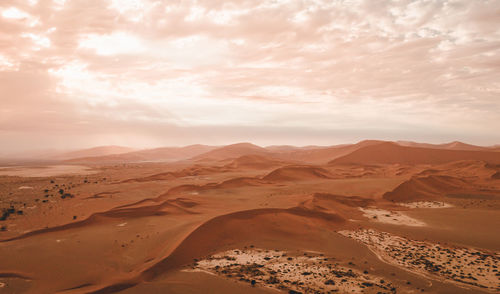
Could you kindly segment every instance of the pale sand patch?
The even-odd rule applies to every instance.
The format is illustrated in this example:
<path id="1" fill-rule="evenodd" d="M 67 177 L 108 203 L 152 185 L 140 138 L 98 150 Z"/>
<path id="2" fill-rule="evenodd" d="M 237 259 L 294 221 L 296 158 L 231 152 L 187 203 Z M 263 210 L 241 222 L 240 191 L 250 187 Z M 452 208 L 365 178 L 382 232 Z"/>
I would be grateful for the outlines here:
<path id="1" fill-rule="evenodd" d="M 97 171 L 85 166 L 75 165 L 55 165 L 51 166 L 29 167 L 0 167 L 0 176 L 8 176 L 31 177 L 47 177 L 51 176 L 76 174 L 81 175 L 85 175 L 94 174 L 98 172 Z"/>
<path id="2" fill-rule="evenodd" d="M 389 281 L 381 282 L 382 278 L 343 266 L 319 253 L 313 253 L 306 250 L 303 255 L 299 254 L 294 255 L 288 252 L 275 250 L 249 249 L 236 249 L 223 252 L 213 255 L 203 260 L 196 262 L 192 270 L 208 272 L 248 283 L 254 282 L 256 286 L 262 286 L 279 290 L 292 290 L 304 293 L 324 293 L 328 291 L 346 293 L 361 293 L 375 293 L 388 290 L 395 286 Z"/>
<path id="3" fill-rule="evenodd" d="M 33 189 L 33 187 L 27 186 L 21 186 L 17 189 L 22 190 L 29 189 Z"/>
<path id="4" fill-rule="evenodd" d="M 215 276 L 216 276 L 216 274 L 212 272 L 198 268 L 192 268 L 188 269 L 184 269 L 180 271 L 185 272 L 200 272 Z"/>
<path id="5" fill-rule="evenodd" d="M 400 203 L 399 204 L 400 206 L 404 206 L 405 207 L 414 209 L 415 208 L 448 208 L 455 207 L 452 205 L 444 202 L 432 201 L 418 201 L 420 202 Z"/>
<path id="6" fill-rule="evenodd" d="M 462 287 L 487 290 L 494 292 L 500 291 L 498 275 L 498 268 L 500 264 L 500 254 L 497 252 L 493 253 L 483 252 L 471 248 L 442 246 L 434 243 L 412 240 L 408 239 L 388 233 L 365 229 L 357 231 L 340 231 L 337 233 L 356 240 L 364 244 L 383 261 L 390 264 L 395 265 L 406 270 L 434 279 L 446 282 L 454 283 Z"/>
<path id="7" fill-rule="evenodd" d="M 397 225 L 416 226 L 426 226 L 425 223 L 416 219 L 412 218 L 401 212 L 384 210 L 385 209 L 371 208 L 358 208 L 363 212 L 363 216 L 364 216 L 370 219 L 370 221 L 374 221 L 384 223 Z"/>

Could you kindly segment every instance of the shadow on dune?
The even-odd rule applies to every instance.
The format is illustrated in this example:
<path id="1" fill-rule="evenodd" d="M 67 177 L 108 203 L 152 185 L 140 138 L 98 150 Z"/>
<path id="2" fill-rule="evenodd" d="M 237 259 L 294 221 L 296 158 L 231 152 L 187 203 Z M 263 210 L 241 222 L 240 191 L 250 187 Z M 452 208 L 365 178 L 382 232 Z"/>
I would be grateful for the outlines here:
<path id="1" fill-rule="evenodd" d="M 483 199 L 492 199 L 500 195 L 500 191 L 482 187 L 460 178 L 442 175 L 430 175 L 428 176 L 420 177 L 416 176 L 404 182 L 394 189 L 393 191 L 387 192 L 383 195 L 383 198 L 390 201 L 401 202 L 421 201 L 430 200 L 437 200 L 445 197 L 458 198 Z"/>
<path id="2" fill-rule="evenodd" d="M 319 167 L 311 166 L 303 165 L 305 166 L 287 166 L 279 168 L 271 172 L 267 175 L 263 177 L 263 180 L 278 182 L 287 181 L 300 181 L 316 179 L 330 179 L 334 176 L 328 171 L 324 169 Z"/>
<path id="3" fill-rule="evenodd" d="M 357 196 L 348 196 L 338 195 L 326 193 L 315 193 L 313 196 L 313 201 L 316 202 L 322 203 L 326 201 L 330 201 L 338 203 L 346 206 L 353 207 L 365 207 L 374 204 L 374 200 Z"/>
<path id="4" fill-rule="evenodd" d="M 178 195 L 193 193 L 197 193 L 201 191 L 206 191 L 216 189 L 230 189 L 246 187 L 252 186 L 256 186 L 269 185 L 274 183 L 267 181 L 255 177 L 237 177 L 239 178 L 234 178 L 218 183 L 209 183 L 202 185 L 187 184 L 183 185 L 176 186 L 169 189 L 166 193 L 162 194 L 157 197 L 153 198 L 147 198 L 133 203 L 127 204 L 117 207 L 117 209 L 122 209 L 124 208 L 137 206 L 142 204 L 151 203 L 156 203 L 162 201 L 171 196 Z"/>
<path id="5" fill-rule="evenodd" d="M 22 274 L 14 273 L 10 272 L 6 272 L 4 273 L 0 272 L 0 278 L 18 278 L 26 280 L 32 280 L 32 278 Z"/>
<path id="6" fill-rule="evenodd" d="M 113 218 L 124 219 L 138 218 L 152 216 L 158 216 L 177 213 L 188 214 L 193 214 L 197 213 L 188 209 L 198 205 L 198 203 L 186 198 L 177 198 L 173 199 L 167 200 L 157 205 L 130 208 L 112 209 L 104 212 L 94 213 L 84 220 L 66 224 L 50 228 L 46 228 L 26 233 L 12 238 L 0 240 L 0 242 L 6 242 L 23 239 L 30 237 L 47 233 L 55 232 L 78 228 L 96 224 L 103 223 L 107 219 Z"/>

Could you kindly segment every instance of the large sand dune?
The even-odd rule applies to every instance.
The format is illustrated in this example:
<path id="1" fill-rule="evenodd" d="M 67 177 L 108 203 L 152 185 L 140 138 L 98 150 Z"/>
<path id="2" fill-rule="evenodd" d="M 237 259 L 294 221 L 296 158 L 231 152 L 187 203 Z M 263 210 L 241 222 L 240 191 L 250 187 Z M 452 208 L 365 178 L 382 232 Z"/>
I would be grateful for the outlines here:
<path id="1" fill-rule="evenodd" d="M 410 147 L 400 146 L 391 142 L 386 142 L 361 148 L 345 156 L 330 161 L 330 164 L 438 164 L 461 160 L 479 160 L 492 163 L 500 163 L 500 153 L 492 151 L 467 151 L 435 149 L 416 147 Z"/>

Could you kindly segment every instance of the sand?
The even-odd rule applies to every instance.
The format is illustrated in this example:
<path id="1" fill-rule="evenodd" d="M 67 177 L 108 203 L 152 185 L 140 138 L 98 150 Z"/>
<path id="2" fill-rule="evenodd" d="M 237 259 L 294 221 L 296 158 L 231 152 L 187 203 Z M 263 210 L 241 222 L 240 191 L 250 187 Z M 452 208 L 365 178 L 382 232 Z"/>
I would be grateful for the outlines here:
<path id="1" fill-rule="evenodd" d="M 417 208 L 449 208 L 454 206 L 448 203 L 435 201 L 417 201 L 419 202 L 400 203 L 401 206 L 414 209 Z"/>
<path id="2" fill-rule="evenodd" d="M 98 173 L 89 167 L 77 165 L 53 165 L 51 166 L 25 167 L 0 167 L 0 176 L 8 176 L 31 177 L 46 177 L 62 175 L 86 175 Z"/>
<path id="3" fill-rule="evenodd" d="M 367 217 L 371 221 L 379 222 L 388 224 L 410 226 L 425 226 L 426 224 L 422 221 L 413 218 L 401 212 L 395 211 L 390 211 L 382 209 L 372 208 L 358 208 L 363 212 L 363 216 Z"/>
<path id="4" fill-rule="evenodd" d="M 204 146 L 131 152 L 106 156 L 110 161 L 93 158 L 76 165 L 2 168 L 0 179 L 0 293 L 274 293 L 294 291 L 306 293 L 335 291 L 377 293 L 484 293 L 497 291 L 500 211 L 500 182 L 493 176 L 500 171 L 498 163 L 472 159 L 474 151 L 440 150 L 458 152 L 443 158 L 457 161 L 434 160 L 436 152 L 419 147 L 416 157 L 412 159 L 415 150 L 398 151 L 396 156 L 366 160 L 366 155 L 377 156 L 379 151 L 390 153 L 394 146 L 378 141 L 366 141 L 355 145 L 302 148 L 266 148 L 245 144 L 217 147 Z M 181 161 L 170 160 L 190 154 L 196 157 Z"/>
<path id="5" fill-rule="evenodd" d="M 265 287 L 285 291 L 294 291 L 304 293 L 315 293 L 334 292 L 349 293 L 353 292 L 376 293 L 380 291 L 390 291 L 394 287 L 390 281 L 385 281 L 380 277 L 343 266 L 321 253 L 308 251 L 291 253 L 277 250 L 251 249 L 246 248 L 225 251 L 196 262 L 191 270 L 197 270 L 218 275 L 258 287 Z"/>
<path id="6" fill-rule="evenodd" d="M 359 241 L 366 245 L 385 262 L 398 266 L 406 270 L 416 272 L 431 278 L 445 281 L 451 283 L 458 283 L 460 286 L 473 289 L 483 289 L 493 291 L 500 291 L 498 268 L 500 264 L 500 252 L 488 252 L 480 251 L 474 248 L 456 247 L 443 246 L 435 243 L 412 240 L 397 236 L 388 233 L 371 230 L 360 230 L 358 231 L 339 231 L 340 234 Z"/>

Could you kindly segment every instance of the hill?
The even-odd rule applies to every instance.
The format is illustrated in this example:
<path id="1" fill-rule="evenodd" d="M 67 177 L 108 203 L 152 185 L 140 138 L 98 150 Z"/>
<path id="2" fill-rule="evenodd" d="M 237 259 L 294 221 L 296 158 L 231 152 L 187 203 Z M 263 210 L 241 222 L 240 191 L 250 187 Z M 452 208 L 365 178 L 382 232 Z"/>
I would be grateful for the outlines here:
<path id="1" fill-rule="evenodd" d="M 333 177 L 328 171 L 324 169 L 319 167 L 309 166 L 286 166 L 277 169 L 271 172 L 264 177 L 263 176 L 263 180 L 274 181 L 280 182 L 283 181 L 298 181 L 320 179 L 329 179 Z"/>
<path id="2" fill-rule="evenodd" d="M 286 162 L 272 158 L 268 156 L 258 155 L 244 155 L 232 160 L 224 167 L 236 169 L 238 168 L 257 169 L 265 169 L 274 167 L 286 164 Z"/>
<path id="3" fill-rule="evenodd" d="M 277 153 L 275 156 L 276 157 L 284 159 L 316 164 L 326 163 L 336 158 L 341 157 L 350 153 L 362 147 L 380 143 L 384 141 L 370 140 L 366 140 L 354 144 L 330 146 L 331 147 L 306 148 L 298 150 L 294 150 L 286 152 Z"/>
<path id="4" fill-rule="evenodd" d="M 136 149 L 128 147 L 110 145 L 112 146 L 101 146 L 85 149 L 68 152 L 57 154 L 51 156 L 52 159 L 64 160 L 76 158 L 87 157 L 104 156 L 116 154 L 120 154 L 132 152 L 136 150 Z"/>
<path id="5" fill-rule="evenodd" d="M 200 154 L 191 158 L 194 160 L 221 160 L 240 157 L 244 155 L 268 155 L 272 153 L 266 149 L 256 145 L 249 143 L 238 143 L 213 149 L 213 150 Z"/>
<path id="6" fill-rule="evenodd" d="M 145 161 L 165 161 L 184 160 L 211 150 L 217 147 L 212 146 L 201 145 L 189 145 L 191 146 L 179 147 L 166 147 L 142 150 L 119 154 L 115 154 L 104 156 L 83 157 L 67 160 L 70 162 L 122 162 Z"/>
<path id="7" fill-rule="evenodd" d="M 479 160 L 492 163 L 500 163 L 500 153 L 492 151 L 467 151 L 453 150 L 435 149 L 416 147 L 406 147 L 390 142 L 385 142 L 379 144 L 367 146 L 354 151 L 344 156 L 335 159 L 329 162 L 329 164 L 439 164 L 461 160 Z"/>
<path id="8" fill-rule="evenodd" d="M 407 147 L 416 147 L 436 149 L 456 150 L 471 151 L 493 151 L 496 149 L 491 147 L 486 147 L 468 144 L 461 142 L 457 141 L 449 142 L 451 143 L 438 144 L 420 143 L 408 141 L 397 141 L 396 144 Z"/>
<path id="9" fill-rule="evenodd" d="M 466 189 L 469 185 L 461 179 L 448 176 L 442 176 L 430 175 L 432 176 L 420 177 L 414 177 L 402 183 L 392 191 L 388 192 L 383 195 L 383 198 L 388 200 L 400 202 L 422 201 L 435 200 L 446 195 L 448 193 L 452 193 Z"/>

